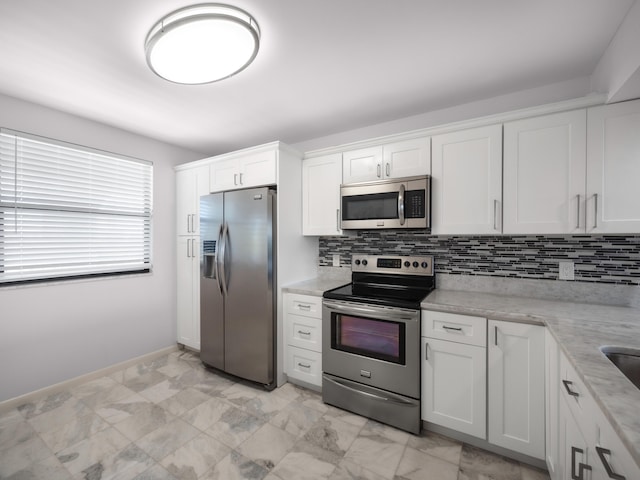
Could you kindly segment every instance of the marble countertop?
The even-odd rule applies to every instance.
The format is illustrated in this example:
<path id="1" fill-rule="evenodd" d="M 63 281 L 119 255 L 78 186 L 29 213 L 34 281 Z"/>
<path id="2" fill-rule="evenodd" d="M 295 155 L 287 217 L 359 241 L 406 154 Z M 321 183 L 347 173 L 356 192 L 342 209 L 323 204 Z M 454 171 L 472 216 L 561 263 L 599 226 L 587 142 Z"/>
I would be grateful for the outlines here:
<path id="1" fill-rule="evenodd" d="M 319 277 L 289 285 L 283 287 L 283 291 L 287 293 L 293 293 L 305 295 L 321 296 L 326 291 L 350 283 L 350 279 L 346 280 L 341 278 L 334 278 Z"/>
<path id="2" fill-rule="evenodd" d="M 548 300 L 491 293 L 436 289 L 420 305 L 425 309 L 481 316 L 491 319 L 545 325 L 549 330 L 592 394 L 594 398 L 640 467 L 640 392 L 599 350 L 599 346 L 610 345 L 640 349 L 640 309 L 628 307 Z"/>

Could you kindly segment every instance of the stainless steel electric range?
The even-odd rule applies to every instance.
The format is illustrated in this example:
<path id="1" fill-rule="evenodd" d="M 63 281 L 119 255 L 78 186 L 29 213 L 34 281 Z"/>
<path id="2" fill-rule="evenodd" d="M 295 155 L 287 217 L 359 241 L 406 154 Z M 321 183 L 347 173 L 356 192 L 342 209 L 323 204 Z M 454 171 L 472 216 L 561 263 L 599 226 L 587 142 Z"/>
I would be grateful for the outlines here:
<path id="1" fill-rule="evenodd" d="M 420 430 L 420 303 L 435 287 L 433 257 L 376 256 L 354 255 L 352 259 L 352 283 L 324 293 L 322 327 L 323 353 L 323 402 L 336 406 L 417 434 Z"/>

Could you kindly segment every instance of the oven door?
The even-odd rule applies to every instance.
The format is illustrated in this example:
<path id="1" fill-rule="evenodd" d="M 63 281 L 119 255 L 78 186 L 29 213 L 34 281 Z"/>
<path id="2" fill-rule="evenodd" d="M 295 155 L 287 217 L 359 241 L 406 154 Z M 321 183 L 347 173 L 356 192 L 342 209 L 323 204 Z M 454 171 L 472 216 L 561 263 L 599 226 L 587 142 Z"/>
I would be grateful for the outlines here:
<path id="1" fill-rule="evenodd" d="M 388 391 L 418 399 L 420 395 L 420 359 L 419 355 L 420 327 L 420 311 L 416 310 L 388 307 L 324 299 L 323 304 L 323 322 L 322 326 L 323 344 L 323 371 L 332 375 Z"/>

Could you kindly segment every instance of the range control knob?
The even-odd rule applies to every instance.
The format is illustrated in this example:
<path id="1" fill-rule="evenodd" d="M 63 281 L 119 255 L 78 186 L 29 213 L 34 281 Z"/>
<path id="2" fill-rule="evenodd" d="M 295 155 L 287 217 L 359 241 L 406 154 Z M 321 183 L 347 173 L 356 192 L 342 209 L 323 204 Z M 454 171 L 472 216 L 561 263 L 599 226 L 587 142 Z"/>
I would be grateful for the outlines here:
<path id="1" fill-rule="evenodd" d="M 361 263 L 359 259 L 356 259 L 354 263 L 356 264 L 354 265 L 360 265 L 360 263 Z"/>
<path id="2" fill-rule="evenodd" d="M 368 261 L 365 259 L 362 260 L 362 265 L 365 266 L 368 264 Z"/>
<path id="3" fill-rule="evenodd" d="M 404 267 L 408 268 L 409 266 L 410 268 L 411 263 L 409 261 L 405 261 L 404 263 Z"/>
<path id="4" fill-rule="evenodd" d="M 413 262 L 413 267 L 416 268 L 420 267 L 419 266 L 419 263 L 416 261 Z"/>
<path id="5" fill-rule="evenodd" d="M 425 261 L 424 260 L 421 264 L 422 268 L 428 268 L 428 263 Z"/>

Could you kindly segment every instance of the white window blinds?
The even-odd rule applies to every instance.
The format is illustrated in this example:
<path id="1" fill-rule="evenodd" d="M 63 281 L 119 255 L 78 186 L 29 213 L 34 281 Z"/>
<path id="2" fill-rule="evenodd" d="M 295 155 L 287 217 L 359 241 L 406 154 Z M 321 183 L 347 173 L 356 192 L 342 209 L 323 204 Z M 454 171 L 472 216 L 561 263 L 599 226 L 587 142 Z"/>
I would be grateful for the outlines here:
<path id="1" fill-rule="evenodd" d="M 152 164 L 104 152 L 0 128 L 0 284 L 92 275 L 150 271 L 151 263 Z"/>

